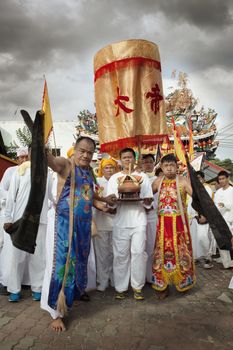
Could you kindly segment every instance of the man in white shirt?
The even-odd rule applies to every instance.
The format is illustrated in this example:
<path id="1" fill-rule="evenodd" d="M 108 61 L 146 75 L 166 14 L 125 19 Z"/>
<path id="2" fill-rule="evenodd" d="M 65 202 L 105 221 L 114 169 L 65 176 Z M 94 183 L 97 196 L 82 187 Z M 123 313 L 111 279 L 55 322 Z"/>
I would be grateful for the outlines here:
<path id="1" fill-rule="evenodd" d="M 97 284 L 98 282 L 97 290 L 103 292 L 109 285 L 109 280 L 112 286 L 114 284 L 113 279 L 113 252 L 112 241 L 113 219 L 113 215 L 104 212 L 94 208 L 93 211 L 93 217 L 95 221 L 97 229 L 97 234 L 93 239 L 95 250 L 96 255 L 97 277 Z M 98 192 L 100 196 L 106 196 L 107 192 L 107 188 L 108 182 L 111 176 L 115 173 L 117 164 L 113 159 L 109 158 L 110 159 L 102 159 L 99 167 L 97 180 L 98 186 Z"/>
<path id="2" fill-rule="evenodd" d="M 196 255 L 197 253 L 197 259 L 204 258 L 204 262 L 203 267 L 207 269 L 209 269 L 213 267 L 212 261 L 212 257 L 216 252 L 215 253 L 216 247 L 216 242 L 214 238 L 209 225 L 205 218 L 202 215 L 198 216 L 196 215 L 197 222 L 196 231 L 196 240 L 197 250 Z M 196 174 L 199 180 L 204 186 L 210 197 L 213 199 L 213 192 L 209 185 L 205 183 L 205 177 L 204 172 L 201 171 L 197 171 Z"/>
<path id="3" fill-rule="evenodd" d="M 216 191 L 214 200 L 215 204 L 225 220 L 229 227 L 233 235 L 233 188 L 229 183 L 229 174 L 225 171 L 220 171 L 218 174 L 218 183 L 220 184 L 220 188 Z M 232 259 L 229 251 L 219 249 L 220 257 L 221 258 L 217 262 L 222 262 L 224 268 L 229 268 L 233 267 L 233 261 Z"/>
<path id="4" fill-rule="evenodd" d="M 7 192 L 10 186 L 10 183 L 12 176 L 18 167 L 20 165 L 24 162 L 28 160 L 28 148 L 26 147 L 21 147 L 16 150 L 17 157 L 17 161 L 18 165 L 13 166 L 6 169 L 2 178 L 1 183 L 1 188 L 5 191 Z"/>
<path id="5" fill-rule="evenodd" d="M 146 280 L 148 283 L 152 283 L 152 266 L 153 260 L 154 250 L 156 235 L 157 214 L 158 198 L 158 193 L 154 193 L 154 201 L 151 208 L 150 209 L 146 211 L 147 215 L 146 241 L 146 251 L 148 256 L 146 274 Z M 151 186 L 153 182 L 157 177 L 155 174 L 155 162 L 154 155 L 152 154 L 147 154 L 143 156 L 142 161 L 142 167 L 143 171 L 149 178 L 151 184 Z"/>
<path id="6" fill-rule="evenodd" d="M 0 185 L 0 244 L 0 294 L 7 295 L 6 286 L 8 273 L 8 269 L 7 269 L 9 257 L 11 250 L 12 245 L 11 240 L 8 234 L 3 229 L 5 214 L 5 208 L 7 196 L 10 185 L 11 179 L 14 173 L 22 163 L 28 160 L 28 147 L 21 147 L 17 149 L 17 159 L 18 165 L 13 166 L 6 169 L 3 175 Z M 27 278 L 26 273 L 24 279 L 23 284 L 27 284 Z"/>
<path id="7" fill-rule="evenodd" d="M 140 197 L 142 201 L 129 202 L 119 201 L 117 205 L 117 212 L 113 221 L 113 252 L 114 256 L 113 267 L 114 282 L 116 291 L 116 299 L 124 299 L 130 282 L 134 292 L 134 296 L 135 300 L 144 300 L 142 289 L 145 283 L 146 273 L 147 254 L 145 250 L 146 242 L 146 230 L 147 220 L 145 207 L 150 208 L 153 198 L 152 188 L 147 174 L 135 172 L 134 167 L 136 159 L 134 150 L 130 148 L 126 148 L 120 151 L 120 158 L 122 167 L 122 171 L 115 174 L 109 179 L 107 194 L 110 195 L 115 194 L 119 199 L 118 184 L 118 179 L 123 177 L 130 173 L 133 176 L 140 176 L 142 181 L 140 191 Z"/>
<path id="8" fill-rule="evenodd" d="M 48 176 L 46 193 L 40 218 L 40 223 L 37 236 L 35 254 L 30 254 L 13 246 L 11 250 L 11 255 L 8 263 L 10 272 L 8 276 L 7 289 L 10 294 L 8 300 L 12 302 L 16 302 L 20 300 L 21 283 L 26 266 L 28 263 L 29 276 L 33 300 L 39 301 L 41 297 L 41 292 L 45 266 L 45 242 L 47 221 L 48 205 L 48 188 L 50 189 L 51 185 L 50 180 Z M 4 229 L 6 230 L 16 221 L 22 217 L 29 198 L 31 181 L 31 163 L 29 161 L 23 163 L 16 171 L 13 175 L 11 181 L 6 204 L 5 213 L 5 220 Z"/>

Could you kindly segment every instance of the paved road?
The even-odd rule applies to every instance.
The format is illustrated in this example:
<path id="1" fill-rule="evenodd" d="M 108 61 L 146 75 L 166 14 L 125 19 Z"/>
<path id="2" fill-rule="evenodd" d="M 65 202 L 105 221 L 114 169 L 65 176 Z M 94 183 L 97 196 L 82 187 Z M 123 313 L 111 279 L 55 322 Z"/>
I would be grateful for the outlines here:
<path id="1" fill-rule="evenodd" d="M 146 300 L 142 302 L 137 302 L 133 300 L 131 291 L 127 300 L 121 301 L 114 300 L 114 290 L 110 289 L 105 293 L 95 292 L 90 293 L 92 301 L 88 303 L 81 302 L 73 307 L 66 322 L 68 330 L 58 335 L 49 329 L 50 320 L 47 313 L 41 310 L 38 303 L 31 300 L 30 291 L 23 291 L 23 300 L 18 303 L 9 303 L 6 296 L 0 296 L 0 350 L 12 349 L 16 350 L 27 349 L 35 350 L 54 349 L 58 350 L 63 349 L 75 350 L 80 349 L 111 350 L 109 349 L 132 350 L 136 349 L 145 350 L 209 350 L 233 349 L 233 303 L 227 303 L 216 298 L 224 292 L 233 300 L 233 294 L 229 293 L 227 287 L 233 271 L 223 270 L 216 264 L 213 270 L 204 270 L 197 266 L 197 283 L 194 289 L 185 295 L 180 295 L 173 289 L 169 298 L 163 301 L 159 301 L 155 298 L 154 291 L 147 285 L 144 289 Z"/>

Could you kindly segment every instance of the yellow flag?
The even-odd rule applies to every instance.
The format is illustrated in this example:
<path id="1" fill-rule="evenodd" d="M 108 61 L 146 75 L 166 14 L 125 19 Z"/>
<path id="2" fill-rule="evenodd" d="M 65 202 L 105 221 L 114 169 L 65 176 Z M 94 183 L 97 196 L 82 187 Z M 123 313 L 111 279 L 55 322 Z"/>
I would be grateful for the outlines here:
<path id="1" fill-rule="evenodd" d="M 45 113 L 44 118 L 44 137 L 45 145 L 48 141 L 48 139 L 53 128 L 52 116 L 51 114 L 50 103 L 48 93 L 47 83 L 45 79 L 44 84 L 44 88 L 42 105 L 42 109 L 44 112 Z"/>
<path id="2" fill-rule="evenodd" d="M 194 158 L 194 146 L 193 137 L 192 126 L 192 122 L 190 118 L 189 123 L 189 158 L 191 162 Z"/>
<path id="3" fill-rule="evenodd" d="M 173 127 L 174 137 L 174 147 L 175 153 L 178 158 L 182 163 L 183 165 L 187 166 L 187 163 L 185 157 L 186 152 L 183 144 L 177 129 L 174 120 L 174 118 L 172 118 Z"/>

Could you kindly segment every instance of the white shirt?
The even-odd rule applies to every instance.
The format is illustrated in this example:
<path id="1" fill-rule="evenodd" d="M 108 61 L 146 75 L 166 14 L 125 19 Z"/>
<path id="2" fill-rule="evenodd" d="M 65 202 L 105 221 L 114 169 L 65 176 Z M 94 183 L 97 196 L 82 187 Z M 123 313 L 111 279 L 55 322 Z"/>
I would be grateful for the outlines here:
<path id="1" fill-rule="evenodd" d="M 158 212 L 157 214 L 158 200 L 158 192 L 157 192 L 153 195 L 154 201 L 152 205 L 152 209 L 147 213 L 147 220 L 148 222 L 152 222 L 156 220 L 157 220 Z M 157 179 L 157 176 L 150 176 L 146 175 L 149 177 L 149 181 L 150 181 L 152 187 L 152 185 L 155 179 Z"/>
<path id="2" fill-rule="evenodd" d="M 147 224 L 147 218 L 145 210 L 142 201 L 141 201 L 131 203 L 129 202 L 118 202 L 117 208 L 117 212 L 114 218 L 113 224 L 120 228 L 127 228 L 141 226 Z M 153 198 L 153 194 L 151 184 L 149 179 L 147 175 L 143 173 L 139 173 L 135 171 L 131 174 L 134 175 L 141 176 L 143 180 L 142 184 L 141 182 L 140 198 Z M 118 172 L 111 177 L 108 183 L 107 191 L 107 195 L 115 194 L 119 199 L 118 186 L 118 178 L 127 175 L 122 172 Z"/>
<path id="3" fill-rule="evenodd" d="M 10 185 L 11 179 L 13 175 L 18 168 L 19 166 L 17 165 L 15 166 L 13 166 L 6 169 L 3 176 L 0 184 L 1 192 L 1 199 L 6 199 L 7 197 L 7 193 L 9 189 Z"/>
<path id="4" fill-rule="evenodd" d="M 207 192 L 212 199 L 213 199 L 213 192 L 211 188 L 208 184 L 205 183 L 203 184 Z"/>
<path id="5" fill-rule="evenodd" d="M 5 214 L 5 223 L 12 223 L 16 221 L 22 217 L 28 201 L 31 187 L 31 171 L 30 167 L 25 170 L 24 175 L 19 175 L 19 171 L 15 171 L 12 177 L 6 203 Z M 52 199 L 51 192 L 51 177 L 49 172 L 48 174 L 47 180 L 46 191 L 44 201 L 40 217 L 40 223 L 45 224 L 47 223 L 48 203 L 48 194 Z"/>
<path id="6" fill-rule="evenodd" d="M 93 208 L 93 216 L 95 220 L 98 231 L 112 231 L 113 223 L 113 215 L 109 214 L 110 213 L 105 213 L 95 208 Z M 100 187 L 101 190 L 102 188 L 101 196 L 105 197 L 107 195 L 107 191 L 108 181 L 104 176 L 102 177 L 97 178 L 97 182 Z"/>
<path id="7" fill-rule="evenodd" d="M 226 189 L 221 188 L 217 190 L 215 194 L 214 201 L 218 209 L 226 221 L 231 227 L 233 224 L 233 187 L 231 186 L 230 186 Z M 224 205 L 224 207 L 220 208 L 218 205 L 218 203 L 223 203 Z"/>

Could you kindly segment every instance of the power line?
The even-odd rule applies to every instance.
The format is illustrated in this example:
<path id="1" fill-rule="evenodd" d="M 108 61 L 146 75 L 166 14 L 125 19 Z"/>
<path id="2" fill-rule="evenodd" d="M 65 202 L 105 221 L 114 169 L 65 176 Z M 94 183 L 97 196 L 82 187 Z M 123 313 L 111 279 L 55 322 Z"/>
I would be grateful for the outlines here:
<path id="1" fill-rule="evenodd" d="M 230 145 L 219 145 L 218 148 L 225 148 L 229 149 L 233 148 L 233 145 L 229 146 Z"/>
<path id="2" fill-rule="evenodd" d="M 223 133 L 219 132 L 221 133 L 217 132 L 217 134 L 222 136 L 227 135 L 229 135 L 229 132 L 232 132 L 233 129 L 229 129 L 231 130 L 226 130 L 226 132 L 221 132 Z"/>
<path id="3" fill-rule="evenodd" d="M 219 133 L 221 134 L 216 134 L 221 137 L 222 137 L 226 138 L 224 137 L 229 137 L 233 135 L 233 134 L 228 134 L 230 133 L 226 134 L 222 133 L 224 134 Z"/>
<path id="4" fill-rule="evenodd" d="M 233 140 L 231 139 L 224 138 L 220 139 L 219 138 L 215 140 L 219 141 L 222 142 L 222 141 L 225 142 L 232 142 L 233 144 Z"/>
<path id="5" fill-rule="evenodd" d="M 224 129 L 228 128 L 232 125 L 233 127 L 233 123 L 231 123 L 229 124 L 224 127 L 219 129 L 218 132 L 219 134 L 219 132 L 224 130 Z"/>
<path id="6" fill-rule="evenodd" d="M 228 142 L 230 143 L 226 142 L 219 142 L 219 145 L 233 145 L 233 143 L 232 143 Z"/>

